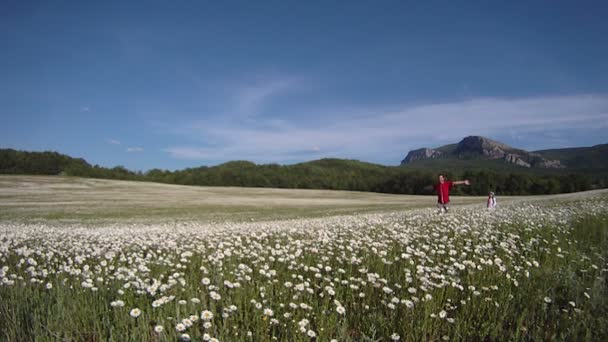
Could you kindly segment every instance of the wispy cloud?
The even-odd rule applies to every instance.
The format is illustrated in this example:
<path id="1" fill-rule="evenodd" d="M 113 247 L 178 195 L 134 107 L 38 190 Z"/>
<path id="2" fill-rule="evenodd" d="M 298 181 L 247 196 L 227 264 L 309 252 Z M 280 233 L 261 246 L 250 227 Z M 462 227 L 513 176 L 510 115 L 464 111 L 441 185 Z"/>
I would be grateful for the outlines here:
<path id="1" fill-rule="evenodd" d="M 84 106 L 80 108 L 80 111 L 83 112 L 88 112 L 90 111 L 90 107 L 88 106 Z"/>
<path id="2" fill-rule="evenodd" d="M 173 157 L 178 159 L 191 160 L 202 160 L 207 158 L 213 154 L 213 150 L 206 148 L 184 147 L 171 147 L 173 148 L 168 148 L 161 150 L 168 153 Z"/>
<path id="3" fill-rule="evenodd" d="M 234 94 L 235 112 L 243 116 L 250 116 L 258 114 L 257 112 L 273 97 L 281 94 L 297 84 L 297 79 L 290 77 L 275 77 L 271 78 L 265 78 L 248 83 L 248 84 L 239 86 Z"/>
<path id="4" fill-rule="evenodd" d="M 238 159 L 245 159 L 260 162 L 284 162 L 326 157 L 354 158 L 372 161 L 378 160 L 380 156 L 393 156 L 397 162 L 409 149 L 421 147 L 435 147 L 447 142 L 454 142 L 466 135 L 504 136 L 510 134 L 534 134 L 545 131 L 597 129 L 599 125 L 608 126 L 608 95 L 575 95 L 564 96 L 524 98 L 477 98 L 459 101 L 411 106 L 402 106 L 396 110 L 368 109 L 353 119 L 342 114 L 324 118 L 326 124 L 318 128 L 304 127 L 286 117 L 278 124 L 259 125 L 254 127 L 245 123 L 232 123 L 228 125 L 218 121 L 192 122 L 173 126 L 174 132 L 207 142 L 212 141 L 214 146 L 198 146 L 186 145 L 169 147 L 163 150 L 175 158 L 216 162 Z M 322 114 L 309 112 L 309 118 L 317 118 Z"/>
<path id="5" fill-rule="evenodd" d="M 116 145 L 120 145 L 122 143 L 118 140 L 114 139 L 109 139 L 106 141 L 110 144 Z"/>
<path id="6" fill-rule="evenodd" d="M 126 152 L 132 153 L 135 152 L 143 152 L 144 150 L 143 148 L 139 147 L 130 147 L 126 149 Z"/>

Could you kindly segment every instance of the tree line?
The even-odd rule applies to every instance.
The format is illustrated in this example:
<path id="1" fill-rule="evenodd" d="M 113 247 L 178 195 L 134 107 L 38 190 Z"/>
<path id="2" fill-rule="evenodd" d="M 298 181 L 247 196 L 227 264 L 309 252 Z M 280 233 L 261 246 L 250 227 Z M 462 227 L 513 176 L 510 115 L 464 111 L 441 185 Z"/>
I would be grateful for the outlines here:
<path id="1" fill-rule="evenodd" d="M 397 194 L 433 194 L 432 185 L 437 182 L 437 172 L 379 165 L 352 160 L 334 159 L 326 159 L 291 165 L 267 164 L 259 165 L 246 161 L 235 161 L 211 167 L 205 166 L 174 171 L 155 169 L 144 172 L 133 172 L 121 166 L 109 168 L 89 164 L 83 159 L 74 158 L 54 152 L 26 152 L 3 148 L 0 152 L 0 174 L 59 175 L 111 179 L 161 182 L 171 184 L 210 186 L 261 187 L 272 188 L 317 189 L 362 191 Z M 450 170 L 444 173 L 449 179 L 469 179 L 472 186 L 455 188 L 453 193 L 464 195 L 484 195 L 491 191 L 504 195 L 528 195 L 566 193 L 608 187 L 608 179 L 607 175 L 595 176 L 569 172 L 549 175 L 541 175 L 523 172 L 488 170 Z"/>

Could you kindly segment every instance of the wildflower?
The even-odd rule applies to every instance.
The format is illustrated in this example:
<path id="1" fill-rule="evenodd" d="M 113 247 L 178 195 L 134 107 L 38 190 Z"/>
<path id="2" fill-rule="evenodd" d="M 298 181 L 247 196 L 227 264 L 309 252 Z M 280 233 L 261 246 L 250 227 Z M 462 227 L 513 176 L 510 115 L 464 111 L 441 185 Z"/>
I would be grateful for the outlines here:
<path id="1" fill-rule="evenodd" d="M 161 325 L 156 325 L 154 328 L 154 330 L 155 332 L 160 334 L 164 329 L 165 328 Z"/>
<path id="2" fill-rule="evenodd" d="M 551 303 L 552 302 L 551 298 L 547 297 L 544 297 L 544 301 L 547 303 Z"/>
<path id="3" fill-rule="evenodd" d="M 338 306 L 336 309 L 336 310 L 339 314 L 344 315 L 346 310 L 345 309 L 343 306 Z"/>
<path id="4" fill-rule="evenodd" d="M 398 333 L 394 333 L 390 336 L 391 340 L 395 341 L 399 341 L 400 339 L 400 335 L 396 334 Z"/>
<path id="5" fill-rule="evenodd" d="M 205 321 L 209 321 L 213 319 L 213 314 L 212 312 L 208 310 L 203 310 L 201 314 L 201 319 Z"/>
<path id="6" fill-rule="evenodd" d="M 130 311 L 130 316 L 134 318 L 138 318 L 141 314 L 141 310 L 137 308 L 135 308 Z"/>
<path id="7" fill-rule="evenodd" d="M 121 300 L 116 300 L 118 301 L 114 301 L 109 304 L 113 307 L 124 307 L 125 303 Z"/>

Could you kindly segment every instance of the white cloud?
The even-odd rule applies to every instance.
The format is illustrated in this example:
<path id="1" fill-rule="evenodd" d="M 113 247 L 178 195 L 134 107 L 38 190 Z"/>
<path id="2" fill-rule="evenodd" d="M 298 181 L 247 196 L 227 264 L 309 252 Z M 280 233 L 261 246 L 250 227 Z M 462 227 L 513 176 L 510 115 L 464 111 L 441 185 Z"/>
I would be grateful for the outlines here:
<path id="1" fill-rule="evenodd" d="M 144 151 L 143 148 L 139 147 L 130 147 L 126 149 L 126 152 L 132 153 L 133 152 L 142 152 Z"/>
<path id="2" fill-rule="evenodd" d="M 83 112 L 88 112 L 90 111 L 90 107 L 88 106 L 84 106 L 80 108 L 80 111 Z"/>
<path id="3" fill-rule="evenodd" d="M 177 159 L 194 160 L 202 160 L 208 158 L 212 154 L 212 150 L 206 148 L 184 147 L 176 147 L 172 148 L 163 149 L 162 151 L 167 152 L 173 157 Z"/>
<path id="4" fill-rule="evenodd" d="M 231 110 L 237 117 L 257 116 L 259 110 L 263 109 L 265 104 L 269 102 L 275 97 L 287 91 L 297 85 L 298 81 L 292 77 L 258 77 L 257 80 L 235 86 L 236 90 L 233 95 L 233 101 L 235 105 Z"/>
<path id="5" fill-rule="evenodd" d="M 484 135 L 488 137 L 514 135 L 530 135 L 546 131 L 570 129 L 581 131 L 605 125 L 608 120 L 608 95 L 574 95 L 565 96 L 522 98 L 476 98 L 467 100 L 414 106 L 403 106 L 398 110 L 387 111 L 371 109 L 353 119 L 344 115 L 324 116 L 324 126 L 316 128 L 304 127 L 286 117 L 282 118 L 281 125 L 257 125 L 264 128 L 256 128 L 244 123 L 225 124 L 221 122 L 199 121 L 174 126 L 174 132 L 202 141 L 215 143 L 213 147 L 182 146 L 170 147 L 164 150 L 176 158 L 182 159 L 224 161 L 238 159 L 245 159 L 260 162 L 279 162 L 287 160 L 305 160 L 327 156 L 362 159 L 368 161 L 377 160 L 378 155 L 391 156 L 400 160 L 409 149 L 421 147 L 436 147 L 447 142 L 455 142 L 467 135 Z M 309 118 L 319 118 L 319 113 L 307 113 Z"/>
<path id="6" fill-rule="evenodd" d="M 110 144 L 116 145 L 120 145 L 122 143 L 118 140 L 114 139 L 109 139 L 106 141 Z"/>

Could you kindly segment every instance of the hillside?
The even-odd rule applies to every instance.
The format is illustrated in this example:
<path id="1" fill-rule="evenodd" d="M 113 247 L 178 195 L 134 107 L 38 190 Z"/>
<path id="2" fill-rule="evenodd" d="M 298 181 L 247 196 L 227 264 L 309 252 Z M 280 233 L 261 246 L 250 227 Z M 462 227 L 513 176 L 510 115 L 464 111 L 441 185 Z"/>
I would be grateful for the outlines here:
<path id="1" fill-rule="evenodd" d="M 608 144 L 603 144 L 590 147 L 569 148 L 542 150 L 533 152 L 545 157 L 544 158 L 560 160 L 567 168 L 576 168 L 580 169 L 584 168 L 591 169 L 608 169 Z"/>
<path id="2" fill-rule="evenodd" d="M 12 149 L 0 149 L 0 174 L 31 174 L 52 175 L 59 174 L 70 169 L 82 169 L 91 168 L 91 165 L 87 163 L 84 159 L 79 158 L 75 158 L 52 151 L 40 152 L 35 152 L 19 151 Z"/>
<path id="3" fill-rule="evenodd" d="M 417 167 L 430 167 L 435 169 L 448 164 L 472 168 L 492 166 L 500 168 L 503 164 L 505 169 L 510 169 L 512 165 L 518 168 L 543 169 L 588 169 L 608 169 L 608 144 L 590 147 L 555 149 L 529 152 L 485 137 L 477 136 L 464 137 L 458 144 L 451 144 L 435 148 L 422 148 L 410 151 L 402 161 L 401 165 L 411 165 L 418 164 Z M 498 163 L 487 163 L 479 161 L 495 161 Z M 464 163 L 455 161 L 466 161 Z"/>
<path id="4" fill-rule="evenodd" d="M 274 189 L 221 187 L 187 186 L 154 183 L 84 178 L 77 177 L 0 175 L 0 222 L 17 220 L 27 222 L 43 220 L 81 223 L 139 221 L 159 223 L 172 222 L 176 220 L 195 220 L 199 222 L 250 221 L 312 217 L 425 207 L 433 202 L 433 198 L 417 196 L 402 196 L 364 192 L 315 190 Z M 470 197 L 466 199 L 459 199 L 459 204 L 483 203 L 483 198 Z"/>
<path id="5" fill-rule="evenodd" d="M 84 160 L 74 158 L 54 152 L 29 152 L 10 150 L 0 150 L 0 174 L 60 175 L 107 179 L 144 181 L 183 185 L 307 189 L 343 190 L 401 194 L 431 194 L 438 173 L 443 173 L 451 179 L 464 177 L 471 180 L 473 186 L 455 189 L 455 194 L 481 195 L 493 190 L 503 195 L 554 194 L 608 187 L 608 169 L 582 168 L 578 169 L 523 167 L 497 159 L 463 158 L 459 159 L 444 158 L 420 160 L 401 166 L 386 166 L 353 160 L 335 159 L 323 159 L 291 165 L 267 164 L 260 165 L 247 161 L 234 161 L 211 167 L 204 166 L 174 171 L 153 169 L 143 173 L 130 171 L 121 166 L 106 168 L 96 165 L 92 166 Z M 440 149 L 446 153 L 457 150 L 459 145 L 447 145 Z"/>

